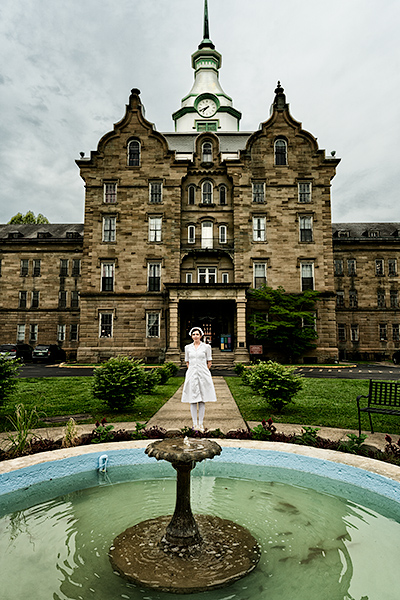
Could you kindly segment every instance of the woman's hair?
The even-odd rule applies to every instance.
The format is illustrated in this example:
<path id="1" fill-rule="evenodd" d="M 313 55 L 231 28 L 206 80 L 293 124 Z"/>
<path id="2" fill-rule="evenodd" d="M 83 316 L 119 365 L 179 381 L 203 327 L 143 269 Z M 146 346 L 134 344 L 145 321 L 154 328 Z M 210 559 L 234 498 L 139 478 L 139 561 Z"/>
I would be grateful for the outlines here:
<path id="1" fill-rule="evenodd" d="M 200 327 L 193 327 L 189 332 L 189 336 L 193 336 L 191 335 L 196 331 L 198 331 L 203 338 L 204 334 L 204 333 Z"/>

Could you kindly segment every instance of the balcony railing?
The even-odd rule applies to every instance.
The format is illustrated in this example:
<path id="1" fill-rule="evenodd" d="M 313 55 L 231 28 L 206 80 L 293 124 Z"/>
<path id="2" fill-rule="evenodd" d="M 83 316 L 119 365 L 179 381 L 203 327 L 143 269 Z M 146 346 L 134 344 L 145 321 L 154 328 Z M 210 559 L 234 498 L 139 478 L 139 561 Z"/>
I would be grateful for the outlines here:
<path id="1" fill-rule="evenodd" d="M 230 252 L 234 250 L 234 239 L 228 237 L 223 241 L 220 237 L 215 237 L 203 240 L 199 237 L 193 242 L 186 240 L 181 241 L 181 249 L 186 251 L 190 251 L 190 250 L 198 252 L 201 251 L 226 251 Z"/>

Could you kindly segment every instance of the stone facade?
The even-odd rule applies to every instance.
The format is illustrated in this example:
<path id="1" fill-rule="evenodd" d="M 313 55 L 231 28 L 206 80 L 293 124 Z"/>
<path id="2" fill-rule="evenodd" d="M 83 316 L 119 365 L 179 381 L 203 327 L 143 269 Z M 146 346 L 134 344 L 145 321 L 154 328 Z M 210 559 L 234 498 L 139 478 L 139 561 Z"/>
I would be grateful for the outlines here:
<path id="1" fill-rule="evenodd" d="M 81 267 L 83 234 L 83 224 L 65 224 L 63 225 L 0 225 L 0 256 L 1 266 L 0 289 L 0 317 L 1 343 L 25 342 L 33 345 L 60 342 L 70 358 L 76 358 L 79 336 L 80 312 Z"/>
<path id="2" fill-rule="evenodd" d="M 341 358 L 372 360 L 391 358 L 400 347 L 399 269 L 400 251 L 400 223 L 342 223 L 333 225 L 335 287 L 337 298 L 337 309 L 338 345 Z"/>
<path id="3" fill-rule="evenodd" d="M 253 313 L 261 309 L 246 292 L 263 284 L 295 294 L 311 288 L 321 292 L 314 315 L 318 338 L 315 350 L 302 358 L 306 362 L 327 362 L 341 358 L 388 356 L 400 345 L 397 258 L 400 238 L 397 225 L 340 224 L 331 228 L 331 185 L 339 160 L 318 148 L 317 140 L 291 116 L 283 88 L 278 84 L 269 116 L 256 132 L 238 132 L 240 115 L 219 84 L 220 56 L 210 40 L 207 19 L 204 38 L 192 58 L 196 81 L 174 116 L 176 132 L 160 133 L 145 117 L 139 90 L 132 90 L 124 117 L 99 142 L 97 150 L 77 161 L 86 190 L 84 225 L 0 225 L 0 308 L 1 342 L 61 343 L 69 356 L 83 362 L 98 362 L 123 354 L 154 362 L 172 360 L 179 365 L 191 326 L 202 326 L 208 342 L 238 363 L 250 360 L 249 347 L 263 343 L 249 336 L 247 324 Z"/>

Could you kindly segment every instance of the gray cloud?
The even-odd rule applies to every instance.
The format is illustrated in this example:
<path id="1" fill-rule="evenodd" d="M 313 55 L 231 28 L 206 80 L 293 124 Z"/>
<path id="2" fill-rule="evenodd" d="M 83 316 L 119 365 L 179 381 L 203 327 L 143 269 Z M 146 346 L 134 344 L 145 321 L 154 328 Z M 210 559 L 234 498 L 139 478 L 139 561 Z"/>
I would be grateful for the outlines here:
<path id="1" fill-rule="evenodd" d="M 61 3 L 49 0 L 2 0 L 0 11 L 0 51 L 2 62 L 0 107 L 1 123 L 0 167 L 3 177 L 0 193 L 0 221 L 5 222 L 17 211 L 43 212 L 52 222 L 81 221 L 83 213 L 83 185 L 74 161 L 82 150 L 88 153 L 97 147 L 98 140 L 123 116 L 131 87 L 140 87 L 148 118 L 161 131 L 172 131 L 171 116 L 191 87 L 193 79 L 190 58 L 201 39 L 203 0 L 65 0 Z M 400 49 L 397 41 L 400 6 L 397 0 L 385 0 L 384 11 L 380 0 L 336 0 L 332 2 L 317 0 L 289 0 L 279 3 L 268 0 L 249 0 L 245 7 L 241 0 L 209 0 L 211 37 L 223 57 L 220 79 L 223 87 L 243 114 L 241 130 L 254 130 L 267 119 L 277 80 L 284 86 L 292 113 L 328 152 L 334 149 L 342 160 L 333 183 L 333 216 L 336 221 L 400 220 L 400 205 L 398 201 L 399 173 L 396 144 L 400 131 Z"/>

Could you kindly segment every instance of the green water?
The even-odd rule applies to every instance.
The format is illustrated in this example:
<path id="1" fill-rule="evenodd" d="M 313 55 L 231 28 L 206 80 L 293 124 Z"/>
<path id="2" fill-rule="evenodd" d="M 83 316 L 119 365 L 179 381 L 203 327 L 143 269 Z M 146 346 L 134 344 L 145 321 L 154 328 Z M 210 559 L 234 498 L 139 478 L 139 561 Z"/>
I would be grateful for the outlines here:
<path id="1" fill-rule="evenodd" d="M 192 600 L 256 600 L 398 600 L 400 544 L 400 524 L 358 504 L 334 496 L 298 486 L 268 481 L 245 480 L 220 476 L 203 475 L 192 478 L 192 507 L 194 513 L 208 513 L 236 521 L 250 530 L 262 546 L 262 558 L 256 570 L 246 578 L 224 589 L 189 595 Z M 130 526 L 143 520 L 173 512 L 175 500 L 175 479 L 167 478 L 108 484 L 73 492 L 3 516 L 0 520 L 0 597 L 4 600 L 117 600 L 166 600 L 178 596 L 141 589 L 125 582 L 112 571 L 107 554 L 115 536 Z"/>

